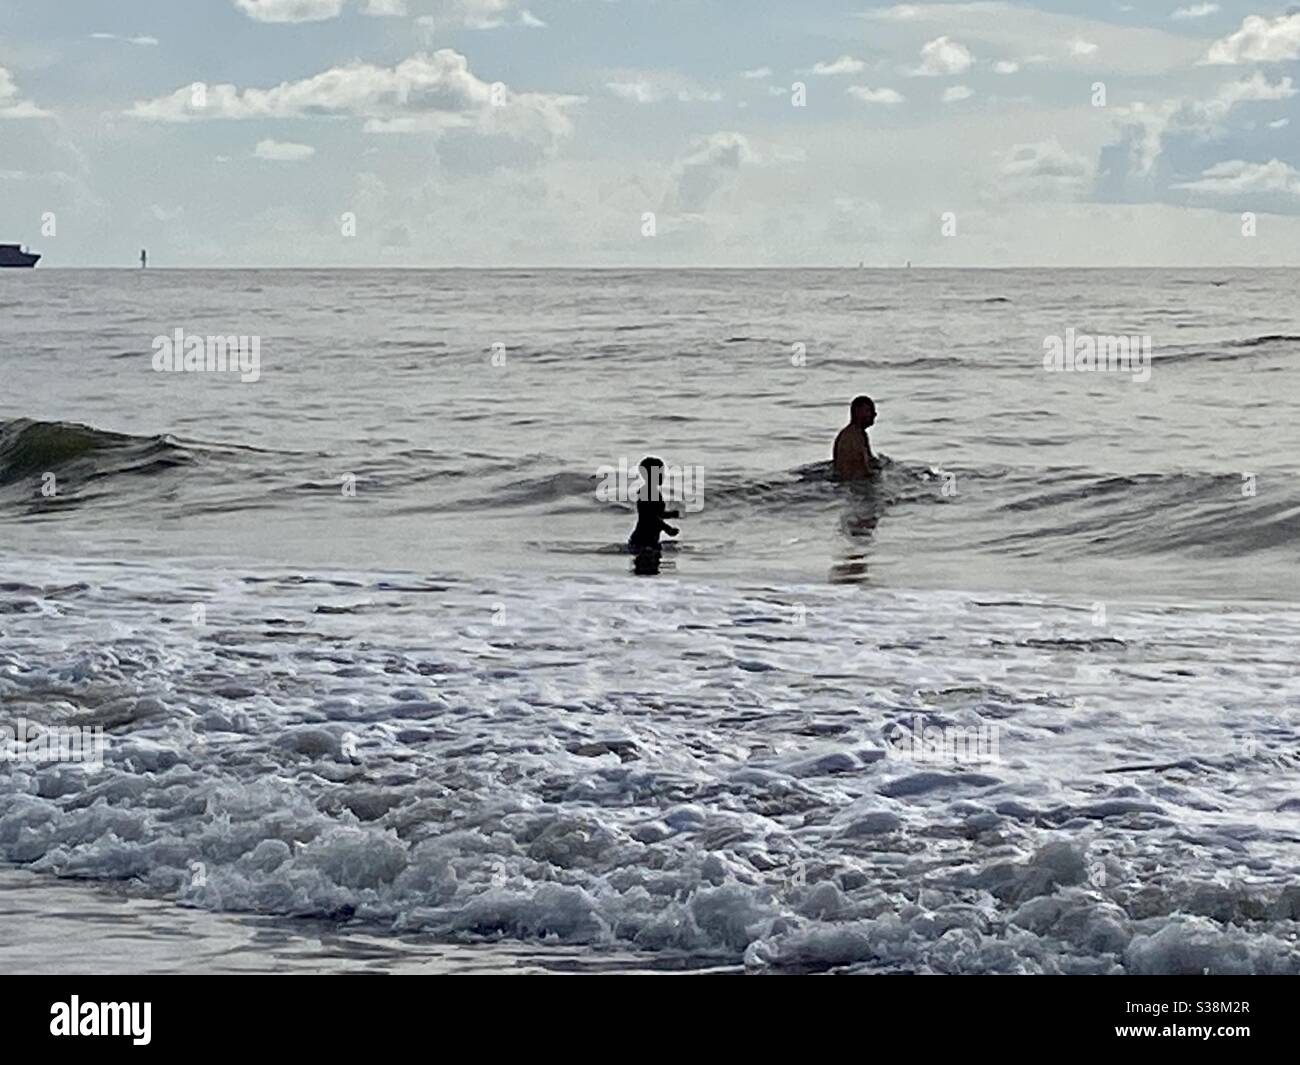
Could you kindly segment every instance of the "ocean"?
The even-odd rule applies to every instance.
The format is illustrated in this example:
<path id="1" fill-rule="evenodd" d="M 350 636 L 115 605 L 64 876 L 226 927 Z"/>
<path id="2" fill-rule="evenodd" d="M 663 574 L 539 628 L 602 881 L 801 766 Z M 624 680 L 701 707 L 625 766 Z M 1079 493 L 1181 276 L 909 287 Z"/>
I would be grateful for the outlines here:
<path id="1" fill-rule="evenodd" d="M 119 921 L 141 967 L 174 968 L 140 922 L 274 922 L 276 945 L 245 929 L 238 970 L 298 966 L 321 927 L 363 955 L 432 951 L 441 965 L 682 970 L 986 973 L 1300 973 L 1300 760 L 1298 753 L 1300 331 L 1299 270 L 49 270 L 0 272 L 0 729 L 82 737 L 97 759 L 10 749 L 0 780 L 0 869 L 28 915 L 65 915 L 78 891 L 90 925 Z M 665 460 L 684 512 L 656 575 L 638 574 L 623 547 L 635 517 L 624 474 L 649 453 Z M 874 396 L 880 476 L 863 487 L 830 478 L 829 449 L 857 393 Z M 158 351 L 209 336 L 245 338 L 243 367 L 178 371 Z M 40 972 L 42 949 L 0 945 L 0 966 Z M 1050 365 L 1060 349 L 1099 355 L 1075 370 Z M 104 887 L 131 901 L 105 914 Z"/>

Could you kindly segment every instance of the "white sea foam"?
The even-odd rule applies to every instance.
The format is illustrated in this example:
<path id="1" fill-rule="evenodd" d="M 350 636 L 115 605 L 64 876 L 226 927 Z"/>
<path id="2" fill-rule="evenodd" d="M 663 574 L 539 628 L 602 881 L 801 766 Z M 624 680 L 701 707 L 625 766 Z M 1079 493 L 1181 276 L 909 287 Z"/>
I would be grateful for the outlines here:
<path id="1" fill-rule="evenodd" d="M 98 773 L 74 764 L 15 764 L 0 769 L 0 858 L 54 875 L 136 881 L 147 890 L 207 910 L 346 917 L 372 930 L 633 947 L 777 969 L 956 972 L 1300 972 L 1295 717 L 1300 681 L 1292 666 L 1300 612 L 1290 608 L 1110 606 L 1102 629 L 1085 603 L 985 603 L 975 594 L 806 587 L 711 587 L 664 580 L 484 579 L 444 582 L 353 573 L 300 575 L 31 560 L 10 564 L 1 597 L 0 716 L 105 728 L 111 739 Z M 890 750 L 890 735 L 919 721 L 941 729 L 996 727 L 999 759 L 975 765 L 910 762 Z"/>

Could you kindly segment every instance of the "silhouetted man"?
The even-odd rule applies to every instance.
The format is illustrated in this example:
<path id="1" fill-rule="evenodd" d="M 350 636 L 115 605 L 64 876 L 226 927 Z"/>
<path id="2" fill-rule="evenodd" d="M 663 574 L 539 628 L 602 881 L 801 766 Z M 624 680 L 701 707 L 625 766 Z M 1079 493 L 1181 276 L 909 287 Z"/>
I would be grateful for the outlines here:
<path id="1" fill-rule="evenodd" d="M 875 462 L 868 440 L 867 429 L 875 423 L 876 409 L 873 400 L 869 396 L 861 395 L 853 399 L 850 406 L 850 423 L 838 433 L 833 446 L 832 460 L 837 479 L 844 481 L 858 481 L 870 478 L 874 474 Z"/>

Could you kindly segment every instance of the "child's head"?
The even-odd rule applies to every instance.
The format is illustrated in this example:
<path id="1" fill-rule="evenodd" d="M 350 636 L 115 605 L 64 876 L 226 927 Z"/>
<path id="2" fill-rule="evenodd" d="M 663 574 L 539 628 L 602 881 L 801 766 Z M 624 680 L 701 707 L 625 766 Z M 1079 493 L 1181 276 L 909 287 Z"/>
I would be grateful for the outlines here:
<path id="1" fill-rule="evenodd" d="M 655 500 L 660 498 L 663 463 L 661 459 L 651 456 L 644 457 L 639 465 L 642 481 L 638 494 L 639 498 Z"/>

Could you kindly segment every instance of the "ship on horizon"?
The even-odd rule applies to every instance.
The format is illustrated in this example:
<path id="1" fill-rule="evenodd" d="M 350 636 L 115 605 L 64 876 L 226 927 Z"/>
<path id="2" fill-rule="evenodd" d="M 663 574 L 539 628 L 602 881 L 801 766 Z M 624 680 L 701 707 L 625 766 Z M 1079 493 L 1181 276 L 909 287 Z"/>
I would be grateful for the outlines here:
<path id="1" fill-rule="evenodd" d="M 42 256 L 23 249 L 17 244 L 0 244 L 0 268 L 8 267 L 29 268 L 34 267 Z"/>

